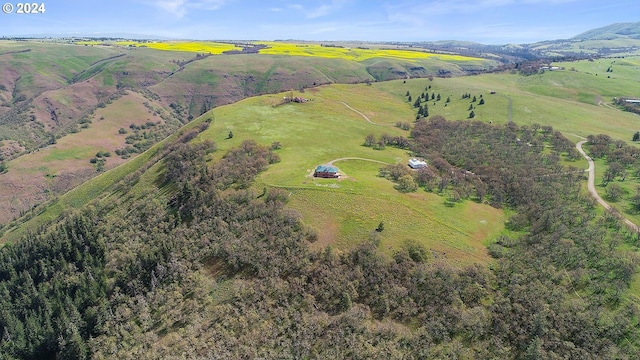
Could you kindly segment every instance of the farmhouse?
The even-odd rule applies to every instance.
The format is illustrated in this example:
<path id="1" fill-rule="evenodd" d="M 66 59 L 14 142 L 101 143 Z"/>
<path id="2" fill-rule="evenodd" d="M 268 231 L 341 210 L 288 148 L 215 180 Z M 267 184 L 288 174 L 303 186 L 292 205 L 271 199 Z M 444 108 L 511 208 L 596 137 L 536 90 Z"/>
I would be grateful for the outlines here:
<path id="1" fill-rule="evenodd" d="M 314 172 L 314 177 L 327 178 L 338 178 L 339 176 L 338 169 L 332 166 L 322 165 L 318 165 L 320 166 L 317 166 Z"/>
<path id="2" fill-rule="evenodd" d="M 427 163 L 425 161 L 414 158 L 413 158 L 408 161 L 408 166 L 414 169 L 426 168 L 427 167 Z"/>

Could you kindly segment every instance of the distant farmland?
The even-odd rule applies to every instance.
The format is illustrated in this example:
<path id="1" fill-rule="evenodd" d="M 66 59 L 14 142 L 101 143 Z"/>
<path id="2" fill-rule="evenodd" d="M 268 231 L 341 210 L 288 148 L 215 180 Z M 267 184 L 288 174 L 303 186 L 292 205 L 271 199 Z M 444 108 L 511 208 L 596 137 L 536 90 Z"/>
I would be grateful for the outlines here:
<path id="1" fill-rule="evenodd" d="M 371 59 L 380 58 L 403 60 L 426 60 L 430 59 L 448 62 L 484 62 L 484 59 L 451 54 L 435 53 L 417 50 L 412 50 L 372 47 L 353 47 L 326 45 L 315 43 L 296 43 L 269 41 L 250 43 L 246 45 L 263 45 L 267 47 L 261 49 L 256 53 L 264 55 L 277 55 L 304 56 L 347 60 L 360 62 Z M 206 53 L 217 55 L 227 51 L 242 50 L 238 45 L 231 43 L 200 41 L 143 42 L 131 41 L 118 41 L 115 45 L 126 46 L 145 47 L 158 50 Z M 79 45 L 97 45 L 102 43 L 95 41 L 78 42 Z"/>

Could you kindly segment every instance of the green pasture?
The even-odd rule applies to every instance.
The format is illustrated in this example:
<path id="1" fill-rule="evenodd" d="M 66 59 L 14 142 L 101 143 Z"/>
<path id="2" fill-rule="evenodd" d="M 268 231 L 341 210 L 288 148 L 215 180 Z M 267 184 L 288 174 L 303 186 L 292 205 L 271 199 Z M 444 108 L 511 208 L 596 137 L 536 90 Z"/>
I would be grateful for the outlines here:
<path id="1" fill-rule="evenodd" d="M 345 106 L 343 102 L 355 108 L 364 101 L 362 93 L 345 91 L 342 99 L 335 99 L 337 90 L 332 87 L 323 87 L 303 93 L 294 92 L 294 96 L 303 96 L 310 100 L 305 103 L 292 103 L 276 106 L 289 92 L 247 99 L 234 104 L 213 109 L 216 121 L 200 136 L 215 141 L 220 149 L 227 149 L 238 145 L 244 140 L 251 139 L 267 145 L 277 141 L 283 145 L 278 152 L 282 159 L 280 163 L 274 165 L 261 178 L 266 184 L 281 186 L 303 186 L 310 181 L 307 176 L 316 166 L 343 157 L 360 157 L 391 163 L 405 161 L 409 158 L 405 151 L 392 148 L 381 151 L 362 146 L 367 135 L 373 133 L 377 136 L 386 133 L 396 136 L 408 136 L 408 132 L 392 126 L 380 126 L 369 123 L 359 114 Z M 376 113 L 369 111 L 372 120 L 378 120 L 387 124 L 402 120 L 406 121 L 412 117 L 410 109 L 398 109 L 394 112 L 392 106 L 386 109 L 380 107 Z M 232 139 L 226 139 L 230 130 L 234 135 Z M 353 86 L 354 88 L 367 86 L 362 84 Z M 361 111 L 366 112 L 367 108 L 361 107 Z M 395 104 L 402 106 L 401 102 Z"/>
<path id="2" fill-rule="evenodd" d="M 93 148 L 89 147 L 74 147 L 76 148 L 62 149 L 57 149 L 55 148 L 50 150 L 47 155 L 42 158 L 46 162 L 52 161 L 73 160 L 86 159 L 92 156 L 95 152 Z"/>
<path id="3" fill-rule="evenodd" d="M 10 57 L 21 68 L 25 70 L 25 73 L 32 72 L 37 73 L 50 81 L 56 82 L 61 84 L 65 83 L 93 63 L 105 58 L 118 54 L 121 50 L 105 47 L 98 48 L 69 45 L 33 42 L 18 42 L 6 40 L 0 40 L 0 54 L 11 51 L 30 49 L 31 51 L 1 56 L 0 62 L 6 57 Z"/>
<path id="4" fill-rule="evenodd" d="M 485 262 L 489 259 L 485 251 L 486 240 L 496 236 L 503 230 L 504 216 L 503 211 L 469 201 L 449 207 L 444 204 L 447 197 L 423 192 L 403 194 L 394 189 L 391 182 L 378 176 L 379 169 L 386 165 L 372 161 L 349 159 L 334 162 L 343 175 L 340 179 L 315 179 L 310 176 L 315 166 L 343 157 L 357 157 L 388 163 L 405 163 L 410 156 L 406 151 L 388 147 L 382 151 L 362 146 L 365 136 L 370 133 L 408 136 L 408 132 L 392 126 L 398 121 L 413 121 L 413 111 L 403 100 L 375 87 L 361 85 L 334 85 L 294 94 L 310 99 L 305 103 L 292 103 L 276 106 L 287 93 L 252 98 L 213 110 L 216 121 L 198 138 L 214 140 L 222 150 L 236 146 L 247 138 L 268 145 L 277 140 L 284 147 L 278 151 L 282 162 L 273 165 L 257 179 L 256 189 L 264 186 L 282 188 L 290 192 L 289 206 L 301 213 L 304 222 L 319 232 L 318 246 L 330 245 L 345 249 L 369 238 L 379 222 L 385 223 L 385 231 L 381 232 L 382 246 L 388 254 L 398 250 L 406 241 L 417 241 L 440 256 L 460 263 Z M 380 125 L 370 123 L 344 103 L 364 114 L 372 121 Z M 233 139 L 227 139 L 229 131 L 233 132 Z"/>
<path id="5" fill-rule="evenodd" d="M 376 83 L 372 86 L 404 99 L 407 91 L 411 93 L 413 100 L 407 107 L 412 107 L 415 97 L 423 92 L 426 86 L 432 85 L 430 92 L 440 93 L 442 100 L 433 105 L 433 101 L 428 102 L 430 115 L 442 115 L 451 120 L 468 119 L 470 99 L 461 100 L 462 93 L 469 93 L 478 96 L 482 94 L 486 105 L 475 105 L 475 120 L 506 123 L 508 113 L 508 97 L 512 102 L 512 120 L 519 125 L 530 125 L 536 123 L 542 125 L 551 125 L 554 129 L 562 132 L 573 141 L 569 134 L 575 134 L 585 137 L 591 134 L 607 134 L 614 138 L 629 141 L 634 132 L 640 129 L 640 116 L 621 111 L 610 104 L 612 97 L 635 92 L 640 94 L 640 83 L 623 79 L 610 79 L 581 72 L 565 71 L 548 71 L 543 74 L 524 76 L 505 73 L 443 79 L 437 78 L 430 82 L 426 79 L 414 79 Z M 444 101 L 447 96 L 451 96 L 451 102 L 445 108 Z M 581 62 L 575 62 L 574 66 L 580 66 Z M 491 95 L 491 91 L 497 92 Z"/>

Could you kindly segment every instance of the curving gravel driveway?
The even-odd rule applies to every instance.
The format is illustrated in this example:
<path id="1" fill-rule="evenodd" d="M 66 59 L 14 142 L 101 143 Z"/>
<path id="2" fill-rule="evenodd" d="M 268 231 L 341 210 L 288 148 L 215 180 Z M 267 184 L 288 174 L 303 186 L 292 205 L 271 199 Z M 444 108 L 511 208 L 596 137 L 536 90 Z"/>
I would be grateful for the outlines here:
<path id="1" fill-rule="evenodd" d="M 576 148 L 583 156 L 588 162 L 589 166 L 587 170 L 588 172 L 588 190 L 591 194 L 597 201 L 601 205 L 606 209 L 609 210 L 612 208 L 597 192 L 595 186 L 595 166 L 593 160 L 586 153 L 582 148 L 582 145 L 588 141 L 586 140 L 582 140 L 576 144 Z M 640 230 L 638 226 L 628 219 L 627 218 L 623 218 L 624 223 L 629 227 L 637 232 Z"/>

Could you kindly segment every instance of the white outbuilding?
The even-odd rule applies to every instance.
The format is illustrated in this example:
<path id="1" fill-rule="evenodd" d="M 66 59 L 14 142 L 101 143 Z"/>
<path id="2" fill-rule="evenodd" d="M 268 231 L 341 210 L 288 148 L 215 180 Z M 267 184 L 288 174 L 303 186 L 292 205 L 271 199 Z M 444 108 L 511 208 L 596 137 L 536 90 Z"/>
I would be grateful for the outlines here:
<path id="1" fill-rule="evenodd" d="M 426 168 L 427 167 L 427 163 L 424 161 L 419 159 L 413 158 L 408 160 L 408 166 L 414 169 Z"/>

